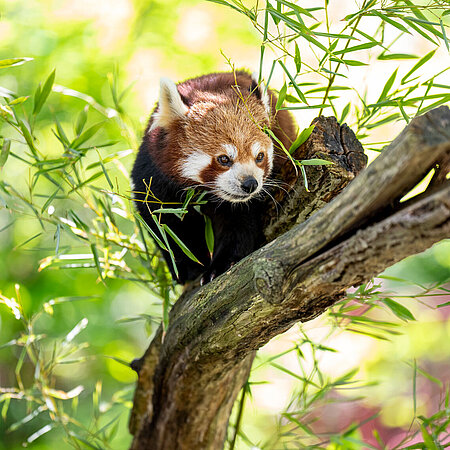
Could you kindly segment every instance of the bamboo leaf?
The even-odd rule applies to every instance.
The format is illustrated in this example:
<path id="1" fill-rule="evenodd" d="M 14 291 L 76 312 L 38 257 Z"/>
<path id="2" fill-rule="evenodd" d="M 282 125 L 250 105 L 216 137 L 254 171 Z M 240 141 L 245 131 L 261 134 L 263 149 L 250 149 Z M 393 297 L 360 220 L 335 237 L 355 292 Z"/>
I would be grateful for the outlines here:
<path id="1" fill-rule="evenodd" d="M 103 275 L 99 258 L 97 248 L 95 247 L 95 243 L 90 245 L 92 253 L 94 259 L 95 265 L 99 274 L 100 277 L 103 281 Z"/>
<path id="2" fill-rule="evenodd" d="M 350 101 L 344 108 L 342 112 L 341 116 L 339 120 L 339 123 L 342 124 L 347 116 L 350 110 L 351 105 Z"/>
<path id="3" fill-rule="evenodd" d="M 405 84 L 410 76 L 418 69 L 428 61 L 432 58 L 436 51 L 437 50 L 433 50 L 427 54 L 419 60 L 407 74 L 402 78 L 401 83 L 401 84 Z"/>
<path id="4" fill-rule="evenodd" d="M 291 75 L 284 64 L 280 59 L 279 62 L 285 72 L 290 80 L 296 92 L 299 97 L 304 103 L 308 104 L 308 103 L 304 95 L 301 91 L 299 87 L 292 76 Z"/>
<path id="5" fill-rule="evenodd" d="M 34 98 L 35 104 L 34 102 L 33 114 L 36 115 L 40 112 L 52 89 L 54 83 L 55 77 L 56 69 L 54 69 L 47 79 L 42 88 L 37 91 Z"/>
<path id="6" fill-rule="evenodd" d="M 396 316 L 405 321 L 414 321 L 416 320 L 411 312 L 405 307 L 399 303 L 389 298 L 384 298 L 379 300 L 388 307 Z"/>
<path id="7" fill-rule="evenodd" d="M 77 137 L 79 137 L 85 125 L 87 120 L 87 116 L 89 108 L 89 104 L 88 106 L 87 104 L 79 114 L 76 122 L 75 129 L 75 133 Z"/>
<path id="8" fill-rule="evenodd" d="M 194 255 L 188 248 L 175 233 L 173 230 L 171 230 L 167 224 L 163 224 L 163 226 L 164 230 L 168 233 L 184 253 L 192 260 L 202 265 L 203 265 Z"/>
<path id="9" fill-rule="evenodd" d="M 280 5 L 282 4 L 301 14 L 305 15 L 315 20 L 317 20 L 311 13 L 310 11 L 295 4 L 286 0 L 277 0 L 277 4 Z"/>
<path id="10" fill-rule="evenodd" d="M 27 126 L 21 119 L 17 119 L 18 124 L 24 138 L 29 148 L 34 156 L 37 157 L 38 152 L 34 144 L 34 140 L 32 136 L 30 131 Z"/>
<path id="11" fill-rule="evenodd" d="M 311 125 L 311 126 L 301 131 L 295 141 L 293 142 L 288 151 L 291 154 L 301 146 L 309 137 L 313 131 L 315 127 L 315 125 Z"/>
<path id="12" fill-rule="evenodd" d="M 422 436 L 426 445 L 427 450 L 438 450 L 438 448 L 433 440 L 431 436 L 423 424 L 420 425 Z"/>
<path id="13" fill-rule="evenodd" d="M 92 137 L 103 127 L 105 122 L 103 121 L 92 126 L 85 131 L 79 136 L 75 139 L 74 139 L 70 145 L 70 148 L 76 149 L 81 145 Z"/>
<path id="14" fill-rule="evenodd" d="M 8 59 L 0 60 L 0 69 L 2 68 L 6 68 L 21 65 L 29 61 L 31 61 L 35 58 L 23 57 L 21 58 L 12 58 Z"/>
<path id="15" fill-rule="evenodd" d="M 301 57 L 299 48 L 296 42 L 295 43 L 295 51 L 294 60 L 296 67 L 297 74 L 299 74 L 301 69 Z"/>
<path id="16" fill-rule="evenodd" d="M 391 89 L 397 75 L 398 67 L 391 75 L 385 84 L 385 85 L 379 98 L 378 101 L 385 99 L 390 90 Z"/>
<path id="17" fill-rule="evenodd" d="M 326 160 L 317 158 L 310 158 L 312 159 L 305 160 L 301 160 L 299 161 L 301 165 L 306 166 L 328 165 L 332 165 L 335 164 L 331 161 Z"/>
<path id="18" fill-rule="evenodd" d="M 0 156 L 0 168 L 4 166 L 7 160 L 10 153 L 11 140 L 6 138 L 3 141 Z"/>
<path id="19" fill-rule="evenodd" d="M 17 98 L 16 98 L 8 103 L 10 107 L 11 106 L 12 106 L 24 103 L 29 97 L 30 96 L 22 96 Z"/>
<path id="20" fill-rule="evenodd" d="M 205 223 L 205 238 L 208 250 L 209 250 L 210 255 L 212 255 L 214 251 L 214 234 L 211 220 L 208 215 L 204 215 Z"/>
<path id="21" fill-rule="evenodd" d="M 358 45 L 334 52 L 334 55 L 346 54 L 352 52 L 362 50 L 366 50 L 382 44 L 379 42 L 369 42 L 362 44 Z"/>
<path id="22" fill-rule="evenodd" d="M 168 248 L 166 246 L 156 234 L 142 218 L 139 214 L 135 213 L 134 216 L 137 220 L 149 233 L 155 241 L 160 248 L 168 252 Z"/>
<path id="23" fill-rule="evenodd" d="M 394 20 L 390 18 L 386 15 L 376 10 L 372 10 L 370 15 L 375 15 L 379 17 L 385 22 L 405 33 L 410 34 L 411 34 L 407 28 Z"/>
<path id="24" fill-rule="evenodd" d="M 447 50 L 448 51 L 450 51 L 448 39 L 446 35 L 445 28 L 442 19 L 440 19 L 440 24 L 443 37 Z"/>
<path id="25" fill-rule="evenodd" d="M 412 59 L 416 59 L 419 57 L 416 55 L 400 53 L 396 53 L 388 54 L 383 53 L 379 55 L 377 59 L 382 60 L 399 60 Z"/>
<path id="26" fill-rule="evenodd" d="M 276 110 L 278 111 L 282 107 L 286 97 L 287 89 L 286 83 L 284 83 L 281 89 L 280 89 L 276 105 Z"/>

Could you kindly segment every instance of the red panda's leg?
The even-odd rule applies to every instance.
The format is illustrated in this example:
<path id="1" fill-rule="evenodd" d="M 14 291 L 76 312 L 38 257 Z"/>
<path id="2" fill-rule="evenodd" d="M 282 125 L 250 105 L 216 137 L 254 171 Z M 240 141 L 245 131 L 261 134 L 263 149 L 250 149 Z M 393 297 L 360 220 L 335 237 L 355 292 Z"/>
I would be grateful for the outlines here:
<path id="1" fill-rule="evenodd" d="M 215 246 L 211 264 L 202 277 L 202 284 L 205 284 L 226 271 L 234 264 L 257 249 L 263 244 L 264 238 L 261 226 L 261 218 L 260 205 L 256 203 L 248 205 L 248 204 L 224 206 L 217 209 L 211 217 L 214 231 Z"/>

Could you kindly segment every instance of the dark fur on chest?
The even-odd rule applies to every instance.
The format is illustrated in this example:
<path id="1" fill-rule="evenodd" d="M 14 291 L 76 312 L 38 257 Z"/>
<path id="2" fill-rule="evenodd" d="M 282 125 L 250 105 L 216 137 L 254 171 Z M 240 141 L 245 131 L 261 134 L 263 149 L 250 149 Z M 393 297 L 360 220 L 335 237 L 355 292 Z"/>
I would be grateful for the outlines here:
<path id="1" fill-rule="evenodd" d="M 173 214 L 161 214 L 161 220 L 168 225 L 204 266 L 197 263 L 188 258 L 174 241 L 168 237 L 178 271 L 177 277 L 169 253 L 161 249 L 163 255 L 174 279 L 181 283 L 193 280 L 202 275 L 206 275 L 206 281 L 226 271 L 232 263 L 237 262 L 263 244 L 263 236 L 261 228 L 262 201 L 255 200 L 242 204 L 219 203 L 214 199 L 210 199 L 207 204 L 202 206 L 200 215 L 193 207 L 189 207 L 188 212 L 182 220 Z M 161 201 L 170 204 L 166 207 L 171 207 L 173 202 L 183 203 L 186 193 L 185 188 L 163 173 L 150 156 L 148 145 L 148 141 L 144 141 L 141 146 L 131 175 L 134 185 L 134 193 L 136 207 L 142 217 L 155 234 L 161 238 L 159 230 L 151 216 L 150 212 L 163 207 L 159 202 L 153 203 L 154 199 L 147 194 L 147 186 L 150 186 L 151 194 Z M 206 215 L 211 219 L 215 242 L 214 251 L 212 259 L 206 244 L 205 233 L 205 220 L 202 214 Z"/>
<path id="2" fill-rule="evenodd" d="M 178 271 L 177 277 L 168 251 L 161 249 L 174 279 L 181 283 L 194 280 L 203 274 L 203 281 L 207 282 L 226 271 L 234 264 L 264 244 L 262 227 L 265 199 L 260 196 L 241 203 L 232 203 L 218 199 L 209 193 L 209 202 L 201 208 L 201 214 L 191 207 L 181 220 L 174 214 L 157 214 L 152 218 L 151 212 L 162 207 L 173 207 L 173 203 L 183 204 L 187 189 L 193 185 L 180 178 L 177 165 L 184 157 L 182 139 L 187 136 L 182 125 L 184 118 L 184 112 L 196 105 L 203 104 L 216 96 L 220 97 L 225 92 L 234 92 L 236 81 L 240 85 L 240 89 L 252 98 L 254 106 L 258 101 L 259 108 L 263 110 L 262 92 L 249 74 L 241 72 L 211 74 L 185 81 L 176 87 L 173 85 L 166 90 L 167 97 L 160 97 L 160 101 L 151 116 L 131 174 L 134 187 L 135 204 L 142 217 L 154 233 L 161 239 L 159 230 L 153 219 L 156 217 L 160 222 L 166 224 L 182 241 L 203 265 L 198 264 L 187 257 L 174 240 L 167 236 Z M 287 149 L 296 136 L 295 124 L 287 111 L 276 111 L 276 96 L 269 90 L 270 95 L 269 102 L 271 128 L 278 140 L 273 140 L 275 155 L 283 155 L 277 142 L 281 141 Z M 214 251 L 212 257 L 207 247 L 205 236 L 205 215 L 211 219 L 214 235 Z M 174 121 L 170 120 L 170 107 L 178 108 Z M 199 134 L 204 141 L 215 137 L 204 132 Z M 275 156 L 273 163 L 276 172 L 281 157 Z M 170 97 L 175 92 L 176 102 L 170 103 Z M 222 125 L 218 124 L 212 134 L 219 132 Z M 164 107 L 169 111 L 169 116 L 162 114 Z M 194 134 L 190 135 L 194 140 L 199 137 Z M 151 195 L 155 197 L 166 206 L 158 202 Z M 242 127 L 236 132 L 241 134 Z"/>

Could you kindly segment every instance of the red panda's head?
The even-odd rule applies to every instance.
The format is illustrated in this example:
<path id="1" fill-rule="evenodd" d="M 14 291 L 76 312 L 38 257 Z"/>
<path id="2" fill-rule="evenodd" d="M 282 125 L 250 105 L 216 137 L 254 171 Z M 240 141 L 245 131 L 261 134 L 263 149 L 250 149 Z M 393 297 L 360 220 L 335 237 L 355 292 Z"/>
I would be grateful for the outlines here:
<path id="1" fill-rule="evenodd" d="M 159 105 L 152 118 L 149 133 L 157 132 L 158 127 L 164 130 L 166 138 L 165 148 L 155 156 L 163 170 L 183 185 L 203 187 L 222 199 L 232 202 L 245 202 L 259 193 L 270 174 L 273 164 L 273 145 L 271 139 L 263 130 L 270 126 L 272 115 L 268 95 L 248 74 L 242 74 L 237 80 L 238 84 L 231 82 L 215 85 L 213 80 L 198 79 L 180 84 L 178 87 L 170 80 L 162 78 Z M 226 74 L 230 78 L 234 74 Z"/>

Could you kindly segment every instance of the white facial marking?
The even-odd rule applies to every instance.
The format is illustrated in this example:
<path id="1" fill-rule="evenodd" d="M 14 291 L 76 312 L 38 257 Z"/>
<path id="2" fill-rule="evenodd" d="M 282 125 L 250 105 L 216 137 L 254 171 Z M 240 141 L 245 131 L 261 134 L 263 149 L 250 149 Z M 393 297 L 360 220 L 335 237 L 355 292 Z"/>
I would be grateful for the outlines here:
<path id="1" fill-rule="evenodd" d="M 254 162 L 244 164 L 240 163 L 234 163 L 230 168 L 230 169 L 218 176 L 216 180 L 216 194 L 228 201 L 233 202 L 243 202 L 247 201 L 252 197 L 260 192 L 263 184 L 264 170 L 256 165 Z M 241 186 L 242 182 L 248 177 L 254 177 L 258 183 L 258 186 L 255 191 L 249 194 L 244 191 Z"/>
<path id="2" fill-rule="evenodd" d="M 269 167 L 269 173 L 271 172 L 273 165 L 273 143 L 271 142 L 269 147 L 267 149 L 267 155 L 266 155 Z"/>
<path id="3" fill-rule="evenodd" d="M 254 157 L 255 159 L 258 155 L 263 149 L 262 145 L 258 142 L 256 142 L 252 145 L 251 149 Z"/>
<path id="4" fill-rule="evenodd" d="M 185 158 L 182 162 L 181 169 L 181 173 L 183 177 L 190 179 L 197 182 L 202 182 L 200 174 L 204 169 L 210 165 L 211 161 L 211 156 L 205 153 L 197 151 L 192 153 Z"/>
<path id="5" fill-rule="evenodd" d="M 160 79 L 160 92 L 158 112 L 154 114 L 154 119 L 150 131 L 160 126 L 165 127 L 169 126 L 171 122 L 177 118 L 182 117 L 187 113 L 188 109 L 186 105 L 183 102 L 179 93 L 176 84 L 171 80 L 164 77 Z"/>
<path id="6" fill-rule="evenodd" d="M 232 160 L 234 160 L 237 156 L 238 153 L 237 150 L 236 146 L 232 144 L 222 144 L 222 146 L 225 150 L 227 154 L 228 157 Z"/>
<path id="7" fill-rule="evenodd" d="M 258 88 L 260 91 L 261 95 L 261 99 L 264 106 L 267 114 L 270 119 L 271 115 L 271 104 L 269 94 L 266 86 L 262 80 L 259 83 L 258 78 L 258 76 L 256 72 L 252 72 L 252 78 L 255 83 L 258 84 Z"/>

